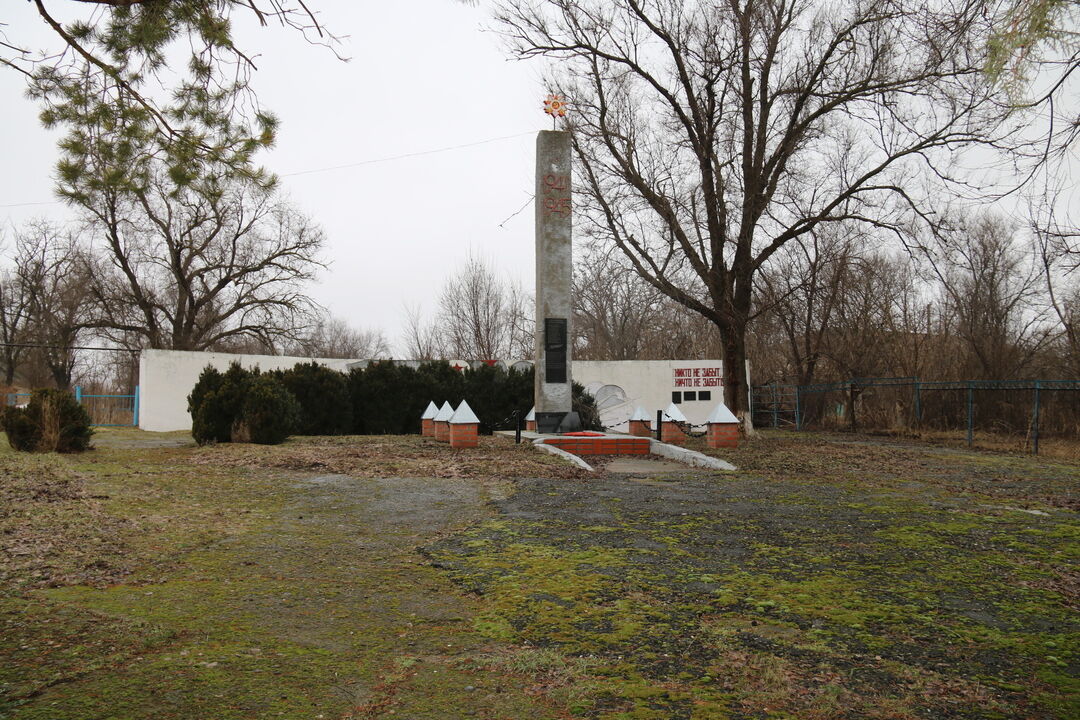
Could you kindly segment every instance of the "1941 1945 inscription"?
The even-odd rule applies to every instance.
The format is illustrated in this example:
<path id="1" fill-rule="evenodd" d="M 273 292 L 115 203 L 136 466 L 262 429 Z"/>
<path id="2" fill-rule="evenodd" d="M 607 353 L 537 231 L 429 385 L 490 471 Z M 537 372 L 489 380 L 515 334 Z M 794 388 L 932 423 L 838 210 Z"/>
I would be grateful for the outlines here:
<path id="1" fill-rule="evenodd" d="M 548 213 L 565 215 L 569 215 L 571 211 L 571 201 L 568 194 L 569 180 L 566 175 L 559 175 L 549 174 L 544 177 L 544 193 L 543 206 Z"/>

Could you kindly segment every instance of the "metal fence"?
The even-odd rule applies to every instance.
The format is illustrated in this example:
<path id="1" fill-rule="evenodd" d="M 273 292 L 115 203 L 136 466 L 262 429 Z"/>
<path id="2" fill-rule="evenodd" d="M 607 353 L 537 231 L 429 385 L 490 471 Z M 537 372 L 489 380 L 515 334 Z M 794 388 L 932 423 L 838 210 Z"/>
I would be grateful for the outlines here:
<path id="1" fill-rule="evenodd" d="M 844 382 L 803 385 L 764 385 L 755 387 L 752 394 L 752 416 L 755 425 L 761 427 L 832 430 L 899 430 L 954 432 L 962 433 L 968 445 L 972 445 L 977 434 L 1023 438 L 1025 445 L 1038 454 L 1040 438 L 1080 440 L 1080 380 L 1008 380 L 926 381 L 916 377 L 892 377 L 888 378 L 854 378 Z"/>
<path id="2" fill-rule="evenodd" d="M 120 427 L 139 426 L 139 386 L 135 387 L 133 394 L 122 395 L 84 394 L 81 386 L 74 386 L 73 392 L 77 401 L 85 408 L 91 419 L 91 424 L 100 427 Z M 8 393 L 6 397 L 6 405 L 23 405 L 31 399 L 31 393 Z"/>

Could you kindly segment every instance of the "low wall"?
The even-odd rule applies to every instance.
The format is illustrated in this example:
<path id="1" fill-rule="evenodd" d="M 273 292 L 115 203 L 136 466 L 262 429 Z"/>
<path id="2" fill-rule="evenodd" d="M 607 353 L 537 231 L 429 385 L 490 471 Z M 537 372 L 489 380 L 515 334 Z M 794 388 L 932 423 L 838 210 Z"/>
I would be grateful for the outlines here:
<path id="1" fill-rule="evenodd" d="M 608 387 L 608 403 L 600 407 L 602 423 L 609 428 L 625 430 L 629 416 L 637 405 L 644 407 L 651 417 L 673 401 L 673 393 L 679 393 L 681 410 L 690 422 L 700 425 L 723 397 L 722 362 L 717 360 L 607 361 L 576 361 L 572 365 L 573 380 L 594 391 L 607 385 L 622 390 L 617 393 Z M 140 401 L 139 428 L 152 431 L 191 430 L 191 418 L 187 411 L 187 397 L 207 364 L 223 371 L 235 360 L 245 367 L 258 367 L 263 370 L 289 369 L 298 363 L 314 361 L 336 370 L 347 372 L 350 364 L 365 362 L 358 359 L 340 359 L 159 350 L 143 350 L 140 356 Z M 459 368 L 469 365 L 464 361 L 450 361 Z"/>
<path id="2" fill-rule="evenodd" d="M 257 367 L 265 371 L 291 368 L 298 363 L 314 361 L 336 370 L 347 372 L 348 364 L 357 360 L 260 355 L 252 355 L 164 350 L 145 350 L 140 353 L 139 372 L 140 397 L 139 428 L 150 431 L 191 430 L 191 418 L 187 410 L 187 398 L 203 369 L 209 365 L 223 371 L 235 360 L 245 367 Z"/>
<path id="3" fill-rule="evenodd" d="M 691 423 L 699 424 L 704 422 L 717 404 L 723 400 L 722 362 L 718 360 L 600 361 L 574 360 L 572 369 L 573 379 L 595 393 L 606 384 L 622 389 L 625 401 L 619 402 L 612 397 L 605 408 L 604 398 L 598 398 L 601 420 L 605 426 L 613 429 L 626 430 L 628 420 L 635 407 L 641 405 L 654 419 L 656 411 L 664 409 L 672 402 L 674 392 L 679 394 L 679 408 Z M 706 399 L 700 399 L 703 391 Z"/>

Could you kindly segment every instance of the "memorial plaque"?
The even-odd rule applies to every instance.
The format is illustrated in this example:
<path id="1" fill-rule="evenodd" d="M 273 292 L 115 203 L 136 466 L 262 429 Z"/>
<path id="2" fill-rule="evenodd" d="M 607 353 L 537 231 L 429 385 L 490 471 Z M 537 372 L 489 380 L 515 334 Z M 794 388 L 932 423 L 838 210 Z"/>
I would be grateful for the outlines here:
<path id="1" fill-rule="evenodd" d="M 545 383 L 567 383 L 567 319 L 547 318 L 544 323 L 545 366 L 544 364 Z"/>

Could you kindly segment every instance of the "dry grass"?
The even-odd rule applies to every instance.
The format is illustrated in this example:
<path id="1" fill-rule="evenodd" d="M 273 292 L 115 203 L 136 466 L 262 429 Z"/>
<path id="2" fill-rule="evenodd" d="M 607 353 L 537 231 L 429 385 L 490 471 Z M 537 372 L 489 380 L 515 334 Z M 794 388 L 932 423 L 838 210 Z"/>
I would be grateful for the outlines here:
<path id="1" fill-rule="evenodd" d="M 88 494 L 85 488 L 85 478 L 54 458 L 4 455 L 0 457 L 0 585 L 13 588 L 78 584 L 103 585 L 118 581 L 128 573 L 122 535 L 131 523 L 105 511 L 100 498 Z"/>
<path id="2" fill-rule="evenodd" d="M 455 449 L 433 439 L 415 435 L 400 436 L 361 436 L 293 438 L 281 445 L 267 446 L 244 444 L 228 444 L 198 449 L 191 456 L 192 463 L 231 467 L 259 467 L 341 474 L 361 478 L 402 477 L 423 477 L 492 480 L 520 477 L 533 477 L 571 479 L 586 477 L 587 473 L 563 460 L 538 451 L 527 443 L 517 445 L 506 437 L 481 437 L 479 447 L 472 449 Z"/>

